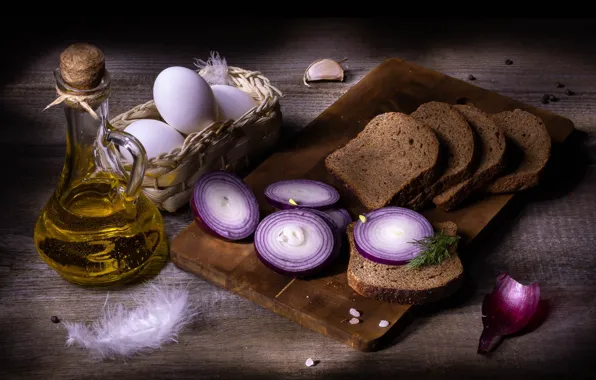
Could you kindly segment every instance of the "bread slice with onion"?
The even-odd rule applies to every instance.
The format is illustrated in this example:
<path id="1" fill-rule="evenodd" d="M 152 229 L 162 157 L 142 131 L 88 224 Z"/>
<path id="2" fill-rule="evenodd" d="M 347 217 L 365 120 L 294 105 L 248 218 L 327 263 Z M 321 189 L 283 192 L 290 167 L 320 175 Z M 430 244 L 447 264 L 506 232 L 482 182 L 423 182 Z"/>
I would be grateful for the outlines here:
<path id="1" fill-rule="evenodd" d="M 457 243 L 452 244 L 449 248 L 449 256 L 440 263 L 415 268 L 411 268 L 406 264 L 385 264 L 367 258 L 361 254 L 354 238 L 354 229 L 359 220 L 350 224 L 347 229 L 350 254 L 349 263 L 347 271 L 347 281 L 350 287 L 359 294 L 365 297 L 394 303 L 418 305 L 427 304 L 447 298 L 458 290 L 463 285 L 463 266 L 457 252 Z M 448 236 L 457 236 L 457 225 L 452 222 L 440 222 L 433 225 L 434 231 L 443 233 Z"/>

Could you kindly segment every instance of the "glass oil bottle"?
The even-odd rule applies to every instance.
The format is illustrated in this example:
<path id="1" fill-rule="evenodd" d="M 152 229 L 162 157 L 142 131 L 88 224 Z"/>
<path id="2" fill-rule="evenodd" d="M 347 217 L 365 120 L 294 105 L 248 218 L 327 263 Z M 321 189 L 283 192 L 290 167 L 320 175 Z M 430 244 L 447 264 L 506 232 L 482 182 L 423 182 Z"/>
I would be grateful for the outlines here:
<path id="1" fill-rule="evenodd" d="M 65 113 L 67 129 L 66 138 L 66 154 L 61 176 L 55 190 L 38 217 L 34 230 L 34 241 L 39 254 L 46 263 L 68 281 L 81 285 L 113 285 L 129 282 L 144 274 L 160 269 L 168 255 L 162 217 L 158 209 L 141 190 L 147 157 L 143 146 L 130 134 L 113 128 L 108 121 L 108 102 L 111 85 L 110 73 L 105 69 L 103 52 L 94 46 L 85 44 L 75 44 L 68 47 L 60 56 L 60 67 L 54 71 L 57 92 L 60 96 L 54 103 L 61 102 Z M 116 147 L 128 150 L 134 159 L 129 175 L 117 159 Z"/>

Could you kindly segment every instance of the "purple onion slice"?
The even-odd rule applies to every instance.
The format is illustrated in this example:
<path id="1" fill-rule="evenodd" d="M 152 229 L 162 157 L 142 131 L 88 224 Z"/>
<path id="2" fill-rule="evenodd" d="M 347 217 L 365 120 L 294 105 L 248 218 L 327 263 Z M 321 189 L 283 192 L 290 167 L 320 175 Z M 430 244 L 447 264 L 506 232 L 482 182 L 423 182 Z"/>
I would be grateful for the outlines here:
<path id="1" fill-rule="evenodd" d="M 291 209 L 278 211 L 268 215 L 260 222 L 255 232 L 254 245 L 258 257 L 267 267 L 280 274 L 295 277 L 303 277 L 315 274 L 324 268 L 336 258 L 338 251 L 336 237 L 337 231 L 328 221 L 312 210 L 304 209 Z"/>
<path id="2" fill-rule="evenodd" d="M 337 209 L 330 209 L 323 211 L 331 217 L 335 224 L 341 232 L 345 232 L 348 225 L 352 222 L 352 218 L 346 209 L 341 208 Z"/>
<path id="3" fill-rule="evenodd" d="M 253 192 L 239 177 L 232 173 L 224 171 L 216 171 L 202 175 L 195 184 L 191 204 L 196 223 L 207 232 L 226 240 L 242 240 L 253 234 L 258 224 L 260 219 L 258 202 Z"/>
<path id="4" fill-rule="evenodd" d="M 333 229 L 335 242 L 335 247 L 338 252 L 333 255 L 336 255 L 338 254 L 342 244 L 342 239 L 341 232 L 333 219 L 329 214 L 324 211 L 322 211 L 315 209 L 307 209 L 310 211 L 318 215 L 325 220 L 332 229 Z"/>
<path id="5" fill-rule="evenodd" d="M 355 224 L 354 231 L 354 242 L 359 253 L 364 257 L 377 263 L 391 265 L 404 265 L 421 253 L 422 248 L 412 243 L 417 240 L 433 235 L 434 231 L 429 221 L 422 215 L 412 210 L 400 207 L 388 206 L 368 213 Z"/>
<path id="6" fill-rule="evenodd" d="M 339 193 L 334 187 L 319 181 L 304 179 L 296 179 L 294 180 L 282 180 L 269 185 L 265 188 L 264 193 L 269 203 L 273 206 L 281 210 L 286 209 L 290 209 L 299 207 L 323 210 L 331 208 L 339 201 L 340 197 Z"/>
<path id="7" fill-rule="evenodd" d="M 495 287 L 492 292 L 486 295 L 482 305 L 482 313 L 483 329 L 480 337 L 477 353 L 482 354 L 489 352 L 494 339 L 515 333 L 527 326 L 534 316 L 538 309 L 540 298 L 540 289 L 537 283 L 533 283 L 529 285 L 524 285 L 516 281 L 506 273 L 501 273 L 497 278 Z"/>

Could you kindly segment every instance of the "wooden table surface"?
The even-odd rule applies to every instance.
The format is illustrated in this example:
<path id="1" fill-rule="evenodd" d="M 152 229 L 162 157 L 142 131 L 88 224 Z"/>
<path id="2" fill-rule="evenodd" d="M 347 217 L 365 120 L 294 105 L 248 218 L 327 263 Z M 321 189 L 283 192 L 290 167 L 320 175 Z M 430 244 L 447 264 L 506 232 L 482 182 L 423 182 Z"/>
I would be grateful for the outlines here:
<path id="1" fill-rule="evenodd" d="M 593 47 L 596 21 L 586 20 L 406 20 L 308 20 L 291 19 L 272 23 L 236 22 L 194 25 L 184 28 L 170 24 L 161 29 L 147 25 L 121 24 L 119 30 L 51 29 L 19 37 L 30 38 L 25 45 L 9 38 L 4 43 L 13 53 L 0 72 L 0 149 L 2 172 L 0 234 L 0 378 L 64 379 L 123 378 L 130 379 L 169 378 L 286 378 L 439 378 L 455 376 L 470 378 L 587 378 L 595 371 L 596 309 L 596 51 Z M 57 66 L 59 52 L 71 42 L 83 40 L 95 43 L 103 49 L 114 80 L 110 106 L 112 117 L 150 98 L 153 79 L 163 68 L 173 65 L 192 67 L 193 58 L 207 58 L 211 49 L 219 51 L 230 64 L 263 72 L 286 96 L 282 99 L 284 138 L 302 128 L 387 57 L 400 57 L 464 80 L 473 73 L 477 85 L 555 112 L 574 121 L 580 146 L 570 151 L 569 165 L 554 191 L 534 192 L 465 260 L 468 292 L 442 308 L 419 309 L 417 316 L 396 339 L 381 351 L 363 353 L 313 332 L 182 271 L 169 262 L 159 276 L 167 281 L 189 283 L 192 299 L 200 305 L 202 315 L 179 336 L 179 342 L 125 361 L 92 362 L 82 348 L 66 347 L 64 325 L 51 323 L 51 315 L 75 322 L 91 322 L 101 314 L 107 291 L 80 288 L 64 281 L 39 259 L 31 239 L 35 219 L 57 184 L 64 158 L 65 120 L 59 107 L 40 112 L 55 96 L 52 69 Z M 551 307 L 546 320 L 534 331 L 505 340 L 490 357 L 477 355 L 476 348 L 481 329 L 481 302 L 502 270 L 525 284 L 536 280 Z M 343 83 L 325 83 L 309 89 L 302 84 L 302 73 L 311 61 L 326 57 L 347 60 L 344 64 L 349 74 Z M 174 238 L 191 220 L 188 208 L 173 214 L 164 213 L 168 237 Z M 109 292 L 109 303 L 133 304 L 132 296 L 144 288 L 140 285 Z M 556 94 L 561 100 L 544 105 L 539 102 L 545 93 Z M 304 366 L 308 357 L 321 361 L 314 368 Z M 575 96 L 564 95 L 565 87 L 574 90 Z M 566 85 L 563 89 L 554 87 L 557 80 Z"/>

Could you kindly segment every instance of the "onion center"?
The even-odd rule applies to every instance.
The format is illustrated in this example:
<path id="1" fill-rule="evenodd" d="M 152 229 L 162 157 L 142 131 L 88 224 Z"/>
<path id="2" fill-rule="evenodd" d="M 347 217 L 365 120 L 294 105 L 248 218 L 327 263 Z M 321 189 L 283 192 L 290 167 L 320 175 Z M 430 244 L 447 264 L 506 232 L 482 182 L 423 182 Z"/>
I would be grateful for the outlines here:
<path id="1" fill-rule="evenodd" d="M 274 249 L 273 255 L 279 260 L 293 260 L 300 261 L 310 257 L 316 257 L 319 251 L 323 249 L 325 245 L 323 236 L 316 226 L 305 225 L 301 226 L 294 221 L 285 221 L 273 227 L 274 233 L 270 235 L 268 244 Z"/>
<path id="2" fill-rule="evenodd" d="M 389 233 L 391 237 L 396 238 L 402 237 L 404 235 L 404 231 L 403 229 L 396 226 L 391 226 L 387 228 L 387 232 Z"/>
<path id="3" fill-rule="evenodd" d="M 403 248 L 409 247 L 410 237 L 418 235 L 417 226 L 413 225 L 411 221 L 407 218 L 401 217 L 397 217 L 393 218 L 382 218 L 369 220 L 369 231 L 372 232 L 372 240 L 371 245 L 377 249 L 385 250 L 391 252 L 395 252 Z"/>
<path id="4" fill-rule="evenodd" d="M 191 203 L 195 219 L 203 229 L 225 239 L 238 240 L 250 236 L 256 228 L 259 221 L 259 212 L 257 200 L 249 187 L 238 177 L 234 174 L 222 171 L 216 171 L 202 175 L 196 182 Z"/>
<path id="5" fill-rule="evenodd" d="M 243 193 L 238 189 L 227 184 L 211 182 L 205 188 L 206 207 L 208 207 L 215 218 L 225 223 L 234 224 L 242 224 L 248 222 L 249 214 L 249 209 Z M 213 207 L 218 204 L 220 207 Z"/>
<path id="6" fill-rule="evenodd" d="M 294 247 L 299 246 L 304 244 L 305 240 L 305 235 L 303 229 L 299 225 L 295 224 L 289 224 L 284 226 L 281 233 L 279 234 L 278 241 L 284 244 L 284 243 L 290 246 Z"/>

